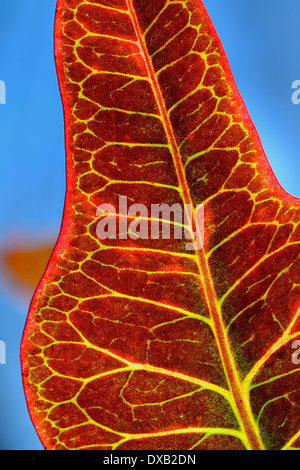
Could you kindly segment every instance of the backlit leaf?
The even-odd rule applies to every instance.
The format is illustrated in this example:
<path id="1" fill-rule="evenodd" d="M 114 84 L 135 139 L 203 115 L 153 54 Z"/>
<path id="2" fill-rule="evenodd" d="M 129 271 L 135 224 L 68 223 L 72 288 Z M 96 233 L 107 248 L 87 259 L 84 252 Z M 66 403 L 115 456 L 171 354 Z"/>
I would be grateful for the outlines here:
<path id="1" fill-rule="evenodd" d="M 299 259 L 300 219 L 299 201 L 283 191 L 272 173 L 255 130 L 233 80 L 223 49 L 200 0 L 58 0 L 55 33 L 56 63 L 65 116 L 66 138 L 67 191 L 62 229 L 49 264 L 32 301 L 21 346 L 22 369 L 26 398 L 32 420 L 45 449 L 299 449 L 300 373 L 295 346 L 299 339 L 300 283 Z M 194 209 L 188 224 L 191 231 L 195 226 L 197 205 L 204 205 L 204 247 L 187 251 L 185 238 L 141 238 L 127 237 L 102 240 L 96 235 L 100 218 L 97 208 L 104 203 L 119 208 L 120 197 L 126 197 L 129 204 L 142 204 L 150 214 L 152 204 L 191 205 Z M 120 216 L 118 222 L 132 224 L 129 233 L 134 234 L 138 220 Z"/>

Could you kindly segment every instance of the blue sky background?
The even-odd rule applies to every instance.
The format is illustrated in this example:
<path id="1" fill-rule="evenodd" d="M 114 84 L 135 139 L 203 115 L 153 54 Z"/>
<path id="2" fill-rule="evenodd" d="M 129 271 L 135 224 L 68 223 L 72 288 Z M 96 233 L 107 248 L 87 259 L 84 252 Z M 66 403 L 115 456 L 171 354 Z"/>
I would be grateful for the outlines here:
<path id="1" fill-rule="evenodd" d="M 55 0 L 1 0 L 0 11 L 0 79 L 5 81 L 7 89 L 7 104 L 0 106 L 0 250 L 21 241 L 35 245 L 42 241 L 55 239 L 59 230 L 63 206 L 65 181 L 64 174 L 64 147 L 62 111 L 53 59 L 53 28 Z M 300 106 L 293 105 L 291 99 L 292 92 L 291 85 L 294 80 L 300 80 L 300 32 L 299 28 L 300 12 L 300 0 L 242 0 L 203 0 L 224 46 L 236 82 L 259 134 L 269 161 L 281 185 L 291 194 L 300 197 L 299 175 L 300 165 Z M 0 364 L 0 450 L 43 449 L 29 419 L 23 394 L 19 361 L 19 346 L 31 294 L 21 291 L 17 292 L 9 282 L 0 266 L 0 339 L 6 343 L 6 364 Z"/>

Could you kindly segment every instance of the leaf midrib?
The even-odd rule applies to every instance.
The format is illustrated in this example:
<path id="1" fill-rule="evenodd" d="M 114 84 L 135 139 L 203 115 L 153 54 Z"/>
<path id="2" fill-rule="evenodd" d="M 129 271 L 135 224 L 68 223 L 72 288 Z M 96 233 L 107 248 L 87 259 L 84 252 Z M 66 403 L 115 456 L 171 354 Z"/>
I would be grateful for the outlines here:
<path id="1" fill-rule="evenodd" d="M 237 416 L 249 444 L 249 448 L 255 450 L 261 450 L 264 448 L 259 435 L 250 406 L 248 395 L 245 394 L 241 384 L 234 359 L 232 355 L 229 342 L 223 322 L 222 315 L 218 304 L 212 275 L 210 269 L 204 247 L 195 251 L 195 257 L 199 272 L 199 283 L 203 288 L 207 305 L 213 324 L 213 330 L 228 383 L 231 392 L 236 406 Z M 180 155 L 177 143 L 165 104 L 163 96 L 152 62 L 145 44 L 142 32 L 131 0 L 126 0 L 128 10 L 137 38 L 137 42 L 146 67 L 149 79 L 156 101 L 169 145 L 178 179 L 180 189 L 182 196 L 183 203 L 193 208 L 192 220 L 188 220 L 192 231 L 196 226 L 197 236 L 197 240 L 202 239 L 196 223 L 196 210 L 191 197 Z"/>

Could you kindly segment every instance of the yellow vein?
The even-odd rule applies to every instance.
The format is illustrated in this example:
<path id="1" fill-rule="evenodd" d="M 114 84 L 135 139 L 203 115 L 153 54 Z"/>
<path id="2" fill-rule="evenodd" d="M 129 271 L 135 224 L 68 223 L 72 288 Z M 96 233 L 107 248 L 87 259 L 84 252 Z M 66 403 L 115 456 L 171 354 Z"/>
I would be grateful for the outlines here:
<path id="1" fill-rule="evenodd" d="M 176 435 L 181 434 L 198 434 L 220 435 L 227 435 L 235 437 L 239 439 L 244 443 L 245 447 L 247 447 L 247 443 L 243 435 L 240 431 L 232 429 L 224 428 L 209 428 L 201 427 L 197 428 L 191 427 L 193 428 L 173 429 L 175 430 L 157 432 L 136 434 L 128 434 L 122 433 L 123 436 L 126 436 L 126 438 L 114 446 L 116 448 L 121 444 L 129 440 L 138 439 L 145 439 L 153 437 L 159 437 Z"/>
<path id="2" fill-rule="evenodd" d="M 263 446 L 252 413 L 248 397 L 243 392 L 233 356 L 232 356 L 229 342 L 227 338 L 223 321 L 216 298 L 216 294 L 213 283 L 208 262 L 204 254 L 203 250 L 197 250 L 196 254 L 198 267 L 204 290 L 207 304 L 213 321 L 215 336 L 227 379 L 234 399 L 240 424 L 245 433 L 250 448 L 254 450 L 262 450 Z M 171 123 L 165 105 L 162 93 L 153 65 L 149 56 L 135 11 L 132 4 L 132 0 L 126 0 L 127 5 L 138 40 L 142 58 L 143 57 L 157 103 L 168 140 L 181 190 L 184 203 L 194 207 L 187 183 L 178 147 Z M 195 208 L 194 209 L 193 217 L 190 221 L 190 226 L 195 227 L 197 232 L 201 231 L 197 228 Z M 197 233 L 197 240 L 202 238 L 201 234 Z"/>
<path id="3" fill-rule="evenodd" d="M 299 437 L 300 439 L 300 428 L 299 431 L 295 434 L 294 435 L 286 444 L 281 450 L 287 450 L 291 448 L 294 443 L 294 442 L 298 440 Z"/>
<path id="4" fill-rule="evenodd" d="M 254 378 L 259 372 L 263 366 L 271 356 L 289 341 L 294 337 L 296 337 L 300 334 L 297 332 L 293 335 L 290 334 L 293 327 L 299 318 L 300 316 L 300 306 L 285 332 L 283 334 L 268 350 L 260 359 L 254 366 L 245 378 L 243 383 L 245 388 L 248 388 L 252 382 Z"/>

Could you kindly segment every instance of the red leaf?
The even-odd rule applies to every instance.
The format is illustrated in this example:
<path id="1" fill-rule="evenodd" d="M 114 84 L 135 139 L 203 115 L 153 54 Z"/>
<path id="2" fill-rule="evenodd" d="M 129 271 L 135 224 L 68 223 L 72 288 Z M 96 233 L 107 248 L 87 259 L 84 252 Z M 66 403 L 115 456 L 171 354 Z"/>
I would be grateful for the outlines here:
<path id="1" fill-rule="evenodd" d="M 300 339 L 299 326 L 300 299 L 299 292 L 300 213 L 298 200 L 283 191 L 270 169 L 256 132 L 234 83 L 223 49 L 200 0 L 170 2 L 166 0 L 58 0 L 55 33 L 55 54 L 66 123 L 67 192 L 61 233 L 49 264 L 32 301 L 22 341 L 21 353 L 25 392 L 31 417 L 43 445 L 48 449 L 286 449 L 300 448 L 299 419 L 300 391 L 295 340 Z M 196 228 L 196 206 L 204 204 L 204 246 L 188 250 L 185 240 L 171 236 L 163 239 L 163 229 L 176 227 L 166 217 L 157 238 L 132 236 L 142 228 L 146 231 L 153 204 L 192 205 L 193 211 L 187 222 L 190 230 Z M 116 238 L 99 238 L 99 220 L 111 227 L 114 207 L 119 211 Z M 118 205 L 126 197 L 129 205 L 141 203 L 147 212 L 143 222 L 134 211 L 125 213 Z M 105 203 L 103 213 L 97 208 Z"/>

